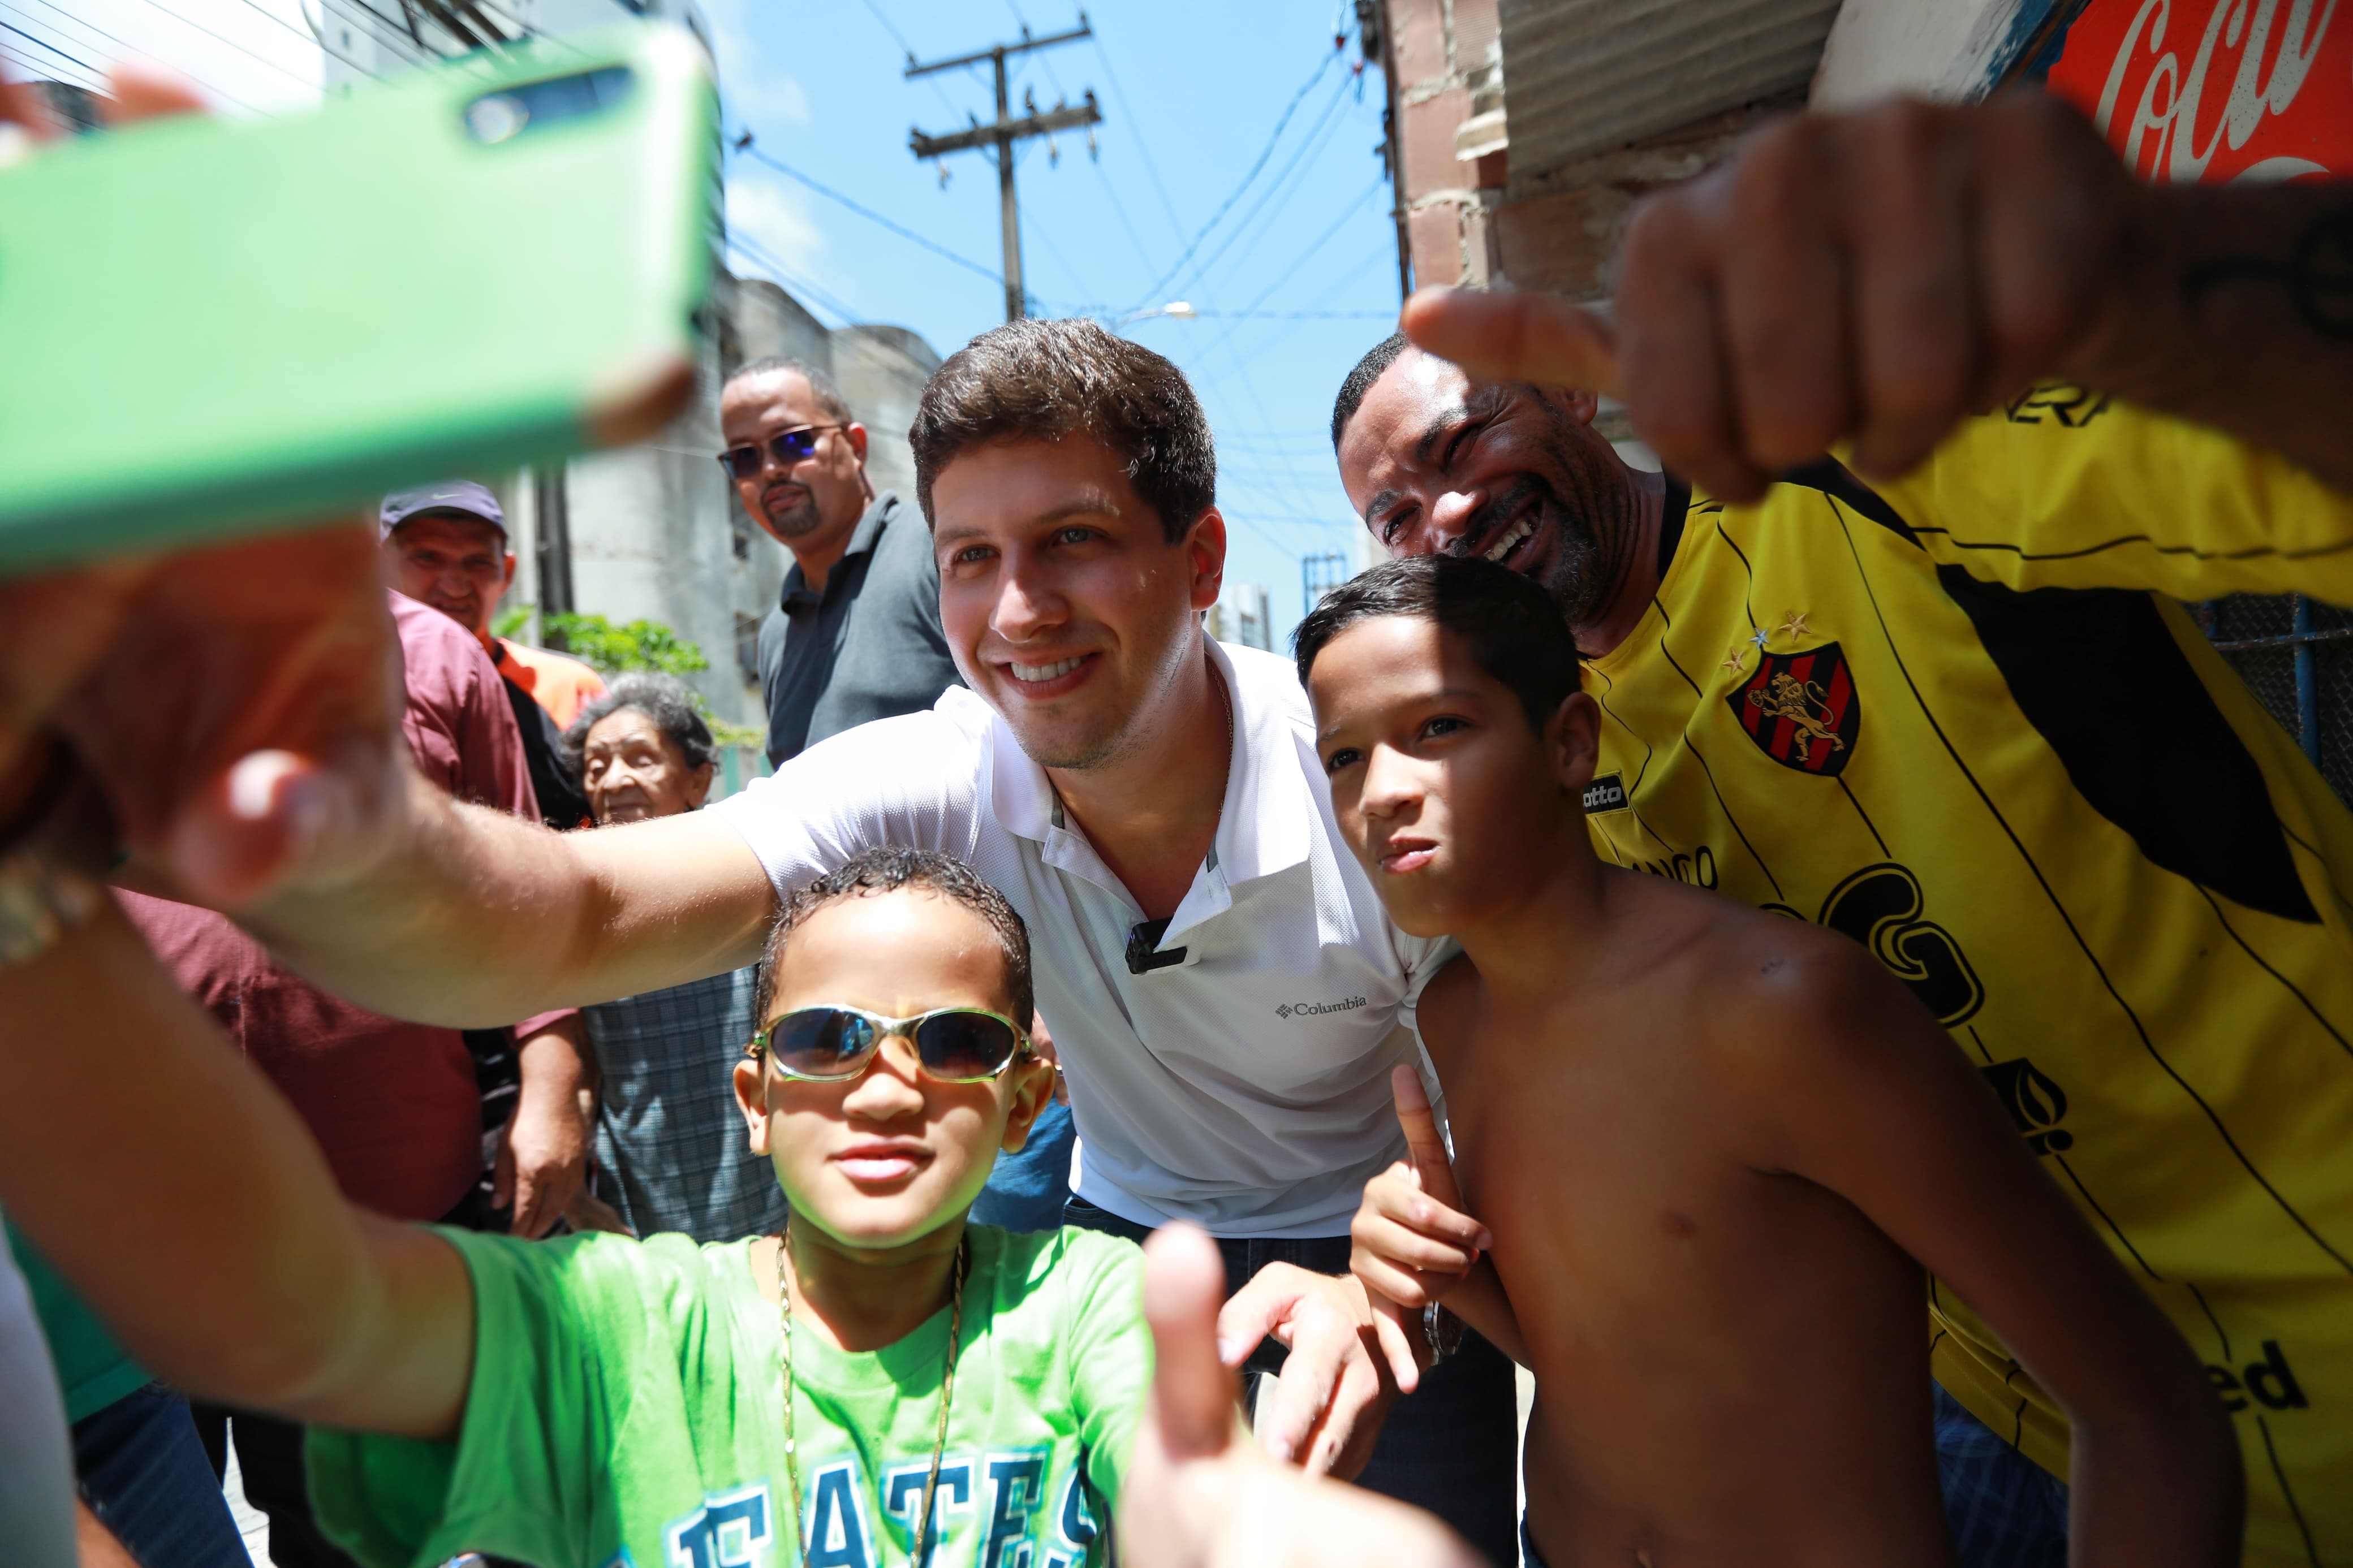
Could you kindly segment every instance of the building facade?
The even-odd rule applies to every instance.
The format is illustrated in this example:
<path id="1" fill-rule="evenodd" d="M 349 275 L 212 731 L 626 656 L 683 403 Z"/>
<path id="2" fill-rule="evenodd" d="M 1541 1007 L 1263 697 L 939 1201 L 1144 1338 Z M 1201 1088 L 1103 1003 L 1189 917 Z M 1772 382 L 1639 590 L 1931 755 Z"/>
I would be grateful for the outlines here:
<path id="1" fill-rule="evenodd" d="M 1847 109 L 1900 92 L 1966 102 L 2018 81 L 2040 81 L 2080 106 L 2143 178 L 2175 180 L 2277 179 L 2353 174 L 2353 11 L 2296 0 L 1361 0 L 1366 54 L 1388 66 L 1392 160 L 1403 265 L 1410 285 L 1514 286 L 1599 301 L 1609 296 L 1611 260 L 1626 220 L 1643 195 L 1715 168 L 1762 119 L 1802 108 Z M 2342 795 L 2353 800 L 2353 613 L 2298 599 L 2238 596 L 2197 607 L 2201 624 Z M 1639 464 L 1647 459 L 1619 409 L 1606 401 L 1596 424 Z"/>

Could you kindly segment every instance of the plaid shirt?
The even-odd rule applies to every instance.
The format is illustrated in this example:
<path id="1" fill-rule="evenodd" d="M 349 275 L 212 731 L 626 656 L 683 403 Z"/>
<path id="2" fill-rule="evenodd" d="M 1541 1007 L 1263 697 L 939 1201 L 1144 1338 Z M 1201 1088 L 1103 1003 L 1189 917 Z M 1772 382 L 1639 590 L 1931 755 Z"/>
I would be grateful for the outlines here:
<path id="1" fill-rule="evenodd" d="M 584 1008 L 580 1011 L 603 1078 L 596 1150 L 598 1194 L 614 1205 L 639 1236 L 681 1231 L 700 1242 L 727 1241 L 781 1228 L 788 1208 L 768 1162 L 748 1152 L 745 1129 L 732 1087 L 732 1068 L 751 1035 L 755 970 L 749 967 L 692 983 Z"/>

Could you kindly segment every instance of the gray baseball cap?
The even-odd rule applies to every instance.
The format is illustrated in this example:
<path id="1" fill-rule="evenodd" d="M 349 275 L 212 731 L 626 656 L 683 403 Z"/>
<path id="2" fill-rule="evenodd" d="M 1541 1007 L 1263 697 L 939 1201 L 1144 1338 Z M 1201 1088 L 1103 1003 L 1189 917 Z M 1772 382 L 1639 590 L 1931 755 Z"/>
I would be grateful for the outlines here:
<path id="1" fill-rule="evenodd" d="M 382 501 L 379 516 L 382 537 L 388 537 L 401 523 L 416 516 L 444 513 L 472 517 L 491 524 L 504 536 L 508 531 L 501 506 L 489 488 L 470 480 L 448 480 L 389 494 Z"/>

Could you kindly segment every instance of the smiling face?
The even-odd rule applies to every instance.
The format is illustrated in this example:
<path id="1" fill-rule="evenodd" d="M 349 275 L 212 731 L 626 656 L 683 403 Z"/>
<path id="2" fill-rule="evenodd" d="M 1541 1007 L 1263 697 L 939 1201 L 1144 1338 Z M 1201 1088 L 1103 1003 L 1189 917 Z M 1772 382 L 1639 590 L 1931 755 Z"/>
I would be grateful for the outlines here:
<path id="1" fill-rule="evenodd" d="M 866 427 L 824 411 L 804 376 L 782 370 L 736 378 L 723 388 L 721 405 L 722 437 L 727 447 L 752 445 L 762 451 L 763 466 L 754 478 L 733 481 L 745 512 L 795 553 L 818 555 L 828 563 L 840 556 L 872 496 L 863 468 L 867 442 Z M 837 425 L 843 427 L 818 431 L 811 454 L 795 462 L 780 461 L 766 447 L 770 439 L 783 431 Z"/>
<path id="2" fill-rule="evenodd" d="M 837 1083 L 785 1079 L 762 1060 L 738 1063 L 734 1082 L 755 1153 L 768 1156 L 799 1225 L 811 1225 L 846 1247 L 875 1252 L 907 1246 L 960 1217 L 979 1194 L 999 1150 L 1018 1150 L 1052 1089 L 1053 1068 L 1033 1058 L 1019 1058 L 994 1081 L 943 1084 L 921 1072 L 911 1040 L 887 1038 L 859 1079 Z M 798 1008 L 834 1002 L 900 1018 L 943 1007 L 976 1007 L 1012 1016 L 1005 953 L 995 933 L 976 914 L 926 889 L 844 896 L 814 910 L 793 928 L 776 966 L 766 1025 Z"/>
<path id="3" fill-rule="evenodd" d="M 1459 933 L 1526 897 L 1586 836 L 1578 799 L 1593 768 L 1594 706 L 1581 692 L 1570 695 L 1539 734 L 1513 690 L 1481 668 L 1461 641 L 1430 619 L 1380 615 L 1340 631 L 1317 655 L 1308 683 L 1318 727 L 1317 742 L 1340 827 L 1398 926 L 1417 937 Z"/>
<path id="4" fill-rule="evenodd" d="M 933 480 L 932 504 L 944 628 L 965 681 L 1005 718 L 1027 754 L 1045 767 L 1099 768 L 1120 760 L 1168 708 L 1188 660 L 1201 654 L 1196 614 L 1218 599 L 1225 542 L 1223 521 L 1208 508 L 1173 544 L 1109 447 L 1082 435 L 1056 441 L 1014 440 L 976 445 L 957 454 Z"/>
<path id="5" fill-rule="evenodd" d="M 682 751 L 644 713 L 633 708 L 620 708 L 591 726 L 582 744 L 582 784 L 596 821 L 602 826 L 681 814 L 699 808 L 709 793 L 713 769 L 712 763 L 691 768 Z"/>
<path id="6" fill-rule="evenodd" d="M 1573 626 L 1589 619 L 1622 576 L 1630 501 L 1630 471 L 1590 424 L 1598 405 L 1590 393 L 1514 384 L 1474 385 L 1451 363 L 1409 348 L 1373 383 L 1342 434 L 1338 453 L 1343 486 L 1367 527 L 1394 555 L 1470 554 L 1498 562 L 1543 585 Z"/>
<path id="7" fill-rule="evenodd" d="M 487 635 L 498 603 L 513 577 L 516 563 L 505 532 L 483 519 L 458 513 L 425 513 L 404 520 L 383 543 L 397 591 L 432 606 L 480 635 Z"/>

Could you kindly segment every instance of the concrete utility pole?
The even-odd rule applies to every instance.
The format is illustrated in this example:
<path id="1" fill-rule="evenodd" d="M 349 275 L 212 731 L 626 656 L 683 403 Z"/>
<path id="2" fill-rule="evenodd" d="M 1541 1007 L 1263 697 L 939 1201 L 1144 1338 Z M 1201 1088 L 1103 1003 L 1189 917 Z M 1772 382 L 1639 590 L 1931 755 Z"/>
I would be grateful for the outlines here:
<path id="1" fill-rule="evenodd" d="M 1033 38 L 1025 26 L 1021 40 L 953 58 L 923 64 L 911 59 L 904 74 L 907 79 L 988 61 L 993 64 L 997 116 L 994 124 L 975 123 L 966 131 L 936 137 L 911 129 L 911 150 L 918 159 L 938 159 L 946 153 L 994 145 L 1000 190 L 1004 284 L 1008 321 L 1017 320 L 1027 314 L 1015 187 L 1014 148 L 1019 140 L 1100 124 L 1103 118 L 1091 88 L 1085 90 L 1082 105 L 1039 112 L 1033 101 L 1025 103 L 1026 115 L 1018 121 L 1010 116 L 1007 66 L 1008 56 L 1091 37 L 1091 26 L 1082 10 L 1078 27 L 1061 34 Z"/>

